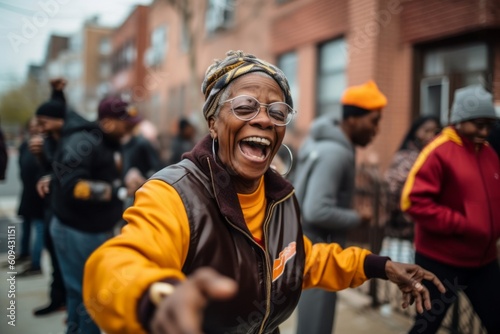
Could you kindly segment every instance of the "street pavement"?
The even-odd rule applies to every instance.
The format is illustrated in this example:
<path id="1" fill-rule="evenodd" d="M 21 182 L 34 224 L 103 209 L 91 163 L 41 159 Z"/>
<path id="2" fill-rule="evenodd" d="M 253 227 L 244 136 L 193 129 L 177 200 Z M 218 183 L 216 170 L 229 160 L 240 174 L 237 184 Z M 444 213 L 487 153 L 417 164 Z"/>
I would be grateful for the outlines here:
<path id="1" fill-rule="evenodd" d="M 34 317 L 32 313 L 33 309 L 45 305 L 48 301 L 48 289 L 51 269 L 48 254 L 45 250 L 42 255 L 42 275 L 22 278 L 15 276 L 15 284 L 11 286 L 9 279 L 13 275 L 8 272 L 22 272 L 23 266 L 17 263 L 12 270 L 7 267 L 7 241 L 9 237 L 8 228 L 15 230 L 16 246 L 16 251 L 19 249 L 22 223 L 16 215 L 16 211 L 20 188 L 18 177 L 17 157 L 14 152 L 10 157 L 7 181 L 0 183 L 0 275 L 0 309 L 3 314 L 0 318 L 0 334 L 65 334 L 65 312 L 59 312 L 43 317 Z M 370 299 L 365 295 L 357 290 L 350 289 L 339 293 L 335 326 L 335 334 L 395 334 L 406 333 L 411 325 L 411 319 L 399 313 L 383 307 L 381 311 L 370 307 Z M 282 334 L 295 334 L 296 314 L 294 313 L 280 328 Z M 7 309 L 12 301 L 15 301 L 15 326 L 8 325 L 14 318 L 8 319 L 11 311 Z M 9 295 L 9 289 L 16 295 Z"/>

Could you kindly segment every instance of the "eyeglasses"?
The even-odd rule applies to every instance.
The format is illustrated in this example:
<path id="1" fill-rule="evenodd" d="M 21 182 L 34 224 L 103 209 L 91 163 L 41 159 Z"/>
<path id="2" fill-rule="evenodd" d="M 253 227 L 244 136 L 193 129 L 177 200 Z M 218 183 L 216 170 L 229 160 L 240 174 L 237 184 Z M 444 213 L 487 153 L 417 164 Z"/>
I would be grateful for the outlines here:
<path id="1" fill-rule="evenodd" d="M 275 102 L 268 104 L 260 103 L 258 100 L 251 96 L 241 95 L 221 102 L 219 106 L 229 102 L 231 103 L 231 109 L 235 117 L 243 121 L 249 121 L 255 118 L 258 114 L 261 107 L 265 107 L 268 115 L 274 125 L 279 126 L 285 126 L 293 119 L 293 115 L 297 112 L 294 109 L 284 102 Z"/>

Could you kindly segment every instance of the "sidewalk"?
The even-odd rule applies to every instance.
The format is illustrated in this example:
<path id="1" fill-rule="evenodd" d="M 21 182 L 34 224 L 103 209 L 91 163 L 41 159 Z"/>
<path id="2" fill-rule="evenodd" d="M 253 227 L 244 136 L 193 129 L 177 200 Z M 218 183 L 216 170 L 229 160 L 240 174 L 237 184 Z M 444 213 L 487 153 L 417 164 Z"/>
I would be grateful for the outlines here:
<path id="1" fill-rule="evenodd" d="M 406 333 L 412 324 L 411 319 L 403 315 L 393 312 L 387 313 L 370 307 L 371 299 L 357 290 L 349 289 L 338 293 L 337 306 L 337 312 L 335 322 L 334 334 L 401 334 Z M 296 312 L 280 327 L 282 334 L 295 334 L 296 316 Z"/>
<path id="2" fill-rule="evenodd" d="M 48 302 L 48 290 L 50 278 L 50 261 L 46 252 L 43 253 L 42 260 L 43 275 L 22 278 L 16 277 L 15 282 L 15 297 L 8 299 L 8 294 L 10 286 L 7 280 L 10 276 L 8 273 L 9 268 L 0 267 L 2 271 L 1 275 L 0 286 L 1 295 L 0 300 L 0 309 L 2 312 L 0 326 L 0 333 L 11 334 L 65 334 L 65 328 L 64 322 L 65 318 L 65 312 L 59 312 L 42 317 L 35 317 L 32 315 L 33 309 L 41 306 L 45 306 Z M 7 317 L 9 311 L 7 310 L 10 301 L 15 301 L 15 328 L 7 323 L 12 320 Z M 0 263 L 3 264 L 7 262 L 7 254 L 2 253 L 0 259 Z M 21 272 L 23 266 L 16 266 L 15 271 Z"/>
<path id="3" fill-rule="evenodd" d="M 0 325 L 0 333 L 11 334 L 65 334 L 65 312 L 59 312 L 43 317 L 35 317 L 31 314 L 33 309 L 48 303 L 47 293 L 50 280 L 50 275 L 48 254 L 44 252 L 42 260 L 43 275 L 24 278 L 16 278 L 16 290 L 15 294 L 16 315 L 15 327 L 8 326 L 7 309 L 10 299 L 6 298 L 9 288 L 7 280 L 8 268 L 1 267 L 2 271 L 0 286 L 1 296 L 0 308 L 3 313 Z M 347 290 L 339 293 L 335 333 L 340 334 L 344 333 L 355 334 L 399 334 L 406 333 L 411 324 L 411 319 L 394 312 L 384 316 L 381 312 L 370 307 L 370 299 L 356 290 Z M 281 334 L 295 334 L 296 316 L 295 312 L 281 327 Z M 1 265 L 6 262 L 7 256 L 4 252 L 0 258 Z M 18 267 L 18 272 L 23 268 Z"/>

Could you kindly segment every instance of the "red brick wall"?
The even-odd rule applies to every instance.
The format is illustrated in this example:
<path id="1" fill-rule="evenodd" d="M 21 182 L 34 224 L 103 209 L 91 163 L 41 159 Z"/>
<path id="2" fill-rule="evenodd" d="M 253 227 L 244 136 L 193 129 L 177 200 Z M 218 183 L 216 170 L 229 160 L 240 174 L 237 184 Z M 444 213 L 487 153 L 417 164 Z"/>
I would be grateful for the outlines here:
<path id="1" fill-rule="evenodd" d="M 61 51 L 66 50 L 68 47 L 69 39 L 68 37 L 52 35 L 51 34 L 50 38 L 46 52 L 45 65 L 49 62 L 56 59 Z"/>
<path id="2" fill-rule="evenodd" d="M 377 32 L 377 25 L 375 25 L 374 14 L 377 10 L 377 0 L 363 0 L 361 1 L 349 1 L 349 7 L 348 11 L 349 21 L 349 28 L 346 39 L 349 55 L 349 61 L 347 71 L 347 85 L 350 86 L 360 84 L 370 79 L 375 79 L 376 57 L 376 51 L 375 46 L 382 30 Z"/>
<path id="3" fill-rule="evenodd" d="M 305 44 L 316 43 L 336 37 L 343 34 L 346 30 L 348 21 L 347 10 L 347 1 L 316 0 L 314 1 L 302 1 L 303 5 L 297 3 L 293 9 L 288 11 L 285 5 L 278 7 L 277 14 L 273 19 L 271 26 L 272 35 L 271 40 L 271 51 L 276 54 L 279 54 L 293 49 Z"/>
<path id="4" fill-rule="evenodd" d="M 402 5 L 394 0 L 365 0 L 350 2 L 349 13 L 349 30 L 347 39 L 350 59 L 348 70 L 348 85 L 356 85 L 371 79 L 375 80 L 380 90 L 388 97 L 388 105 L 384 108 L 382 120 L 379 127 L 379 132 L 373 143 L 366 148 L 358 150 L 358 163 L 368 162 L 378 164 L 381 170 L 385 170 L 392 160 L 393 155 L 410 124 L 410 118 L 412 59 L 412 46 L 401 42 L 400 33 Z"/>
<path id="5" fill-rule="evenodd" d="M 280 4 L 274 1 L 246 0 L 236 7 L 237 20 L 232 28 L 209 35 L 204 32 L 205 12 L 204 5 L 195 8 L 194 21 L 200 30 L 196 40 L 196 51 L 197 61 L 196 72 L 201 81 L 205 70 L 214 58 L 222 58 L 227 49 L 242 49 L 274 63 L 280 54 L 293 50 L 297 52 L 300 97 L 296 107 L 299 111 L 295 138 L 287 139 L 296 145 L 306 133 L 315 114 L 316 96 L 317 48 L 319 43 L 344 35 L 348 44 L 349 60 L 347 71 L 347 85 L 355 85 L 374 78 L 390 102 L 384 112 L 379 134 L 373 144 L 365 150 L 360 150 L 359 162 L 373 159 L 380 164 L 382 171 L 386 168 L 411 122 L 413 47 L 413 42 L 425 42 L 491 27 L 498 23 L 500 11 L 491 10 L 494 0 L 367 0 L 345 1 L 321 0 L 295 0 Z M 189 84 L 189 64 L 187 54 L 179 49 L 180 24 L 175 11 L 165 9 L 158 0 L 153 6 L 151 17 L 148 23 L 150 31 L 160 22 L 166 22 L 169 26 L 169 50 L 161 71 L 167 74 L 153 93 L 160 94 L 162 103 L 167 103 L 169 89 Z M 500 47 L 496 46 L 495 55 L 495 95 L 500 103 Z M 201 95 L 200 100 L 192 99 L 186 102 L 186 110 L 199 114 Z M 159 122 L 163 132 L 168 132 L 169 123 L 167 115 L 161 113 Z M 200 115 L 200 124 L 204 122 Z"/>
<path id="6" fill-rule="evenodd" d="M 139 85 L 143 87 L 144 95 L 141 101 L 146 100 L 148 96 L 148 92 L 144 85 L 144 79 L 146 75 L 146 69 L 144 65 L 144 54 L 146 49 L 149 44 L 148 25 L 147 26 L 148 18 L 149 8 L 145 6 L 138 6 L 137 11 L 138 18 L 137 19 L 135 28 L 137 36 L 136 40 L 137 56 L 136 60 L 134 64 L 135 70 L 135 78 L 136 82 L 134 82 L 135 85 Z"/>
<path id="7" fill-rule="evenodd" d="M 136 59 L 132 66 L 117 73 L 112 78 L 113 82 L 124 81 L 120 78 L 126 78 L 127 83 L 114 88 L 121 90 L 126 88 L 131 89 L 134 91 L 135 98 L 141 100 L 146 99 L 144 93 L 148 93 L 142 87 L 146 71 L 144 66 L 143 57 L 149 38 L 147 34 L 147 17 L 149 9 L 145 6 L 139 5 L 135 9 L 127 18 L 114 32 L 111 37 L 112 53 L 113 55 L 128 39 L 133 39 L 136 47 L 137 53 Z"/>
<path id="8" fill-rule="evenodd" d="M 410 125 L 411 119 L 411 102 L 412 46 L 406 43 L 401 43 L 400 37 L 401 15 L 403 6 L 393 6 L 394 0 L 380 1 L 375 20 L 379 25 L 380 32 L 376 43 L 375 78 L 380 88 L 388 98 L 388 104 L 384 112 L 378 135 L 373 144 L 373 148 L 376 153 L 381 170 L 385 170 L 389 165 L 401 141 Z"/>
<path id="9" fill-rule="evenodd" d="M 500 5 L 498 0 L 436 0 L 414 1 L 404 0 L 400 2 L 403 9 L 402 14 L 402 23 L 401 28 L 403 41 L 414 43 L 436 39 L 446 36 L 458 35 L 462 33 L 488 27 L 496 27 L 500 26 Z"/>
<path id="10" fill-rule="evenodd" d="M 497 41 L 495 46 L 493 47 L 494 51 L 493 76 L 493 93 L 496 104 L 500 106 L 500 41 Z"/>

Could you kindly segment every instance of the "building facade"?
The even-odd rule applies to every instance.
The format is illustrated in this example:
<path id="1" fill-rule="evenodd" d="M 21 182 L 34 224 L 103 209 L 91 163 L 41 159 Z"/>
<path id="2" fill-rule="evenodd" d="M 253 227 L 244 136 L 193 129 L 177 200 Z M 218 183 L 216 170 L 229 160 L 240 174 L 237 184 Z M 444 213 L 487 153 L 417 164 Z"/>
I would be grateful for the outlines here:
<path id="1" fill-rule="evenodd" d="M 81 30 L 69 37 L 66 48 L 58 51 L 57 55 L 47 60 L 46 67 L 47 75 L 49 80 L 58 77 L 64 77 L 68 82 L 65 90 L 65 94 L 69 104 L 78 112 L 88 119 L 95 119 L 97 114 L 97 106 L 99 101 L 110 89 L 109 83 L 111 74 L 110 67 L 110 35 L 113 29 L 99 25 L 97 18 L 91 18 L 85 22 Z"/>
<path id="2" fill-rule="evenodd" d="M 149 8 L 146 37 L 145 77 L 134 84 L 148 88 L 145 110 L 166 138 L 174 136 L 178 117 L 189 117 L 204 126 L 200 111 L 203 101 L 199 88 L 207 66 L 216 58 L 223 58 L 226 51 L 240 49 L 277 64 L 284 70 L 290 81 L 298 116 L 290 126 L 285 140 L 297 149 L 307 132 L 312 120 L 325 113 L 340 116 L 340 97 L 346 87 L 374 79 L 390 101 L 384 112 L 379 134 L 371 146 L 359 151 L 358 161 L 379 164 L 383 170 L 387 166 L 412 120 L 420 114 L 434 114 L 447 123 L 454 90 L 472 83 L 481 83 L 494 92 L 497 105 L 500 105 L 500 38 L 500 4 L 499 0 L 431 0 L 427 1 L 385 0 L 336 1 L 328 0 L 232 0 L 180 1 L 174 8 L 168 0 L 155 0 Z M 113 87 L 119 88 L 120 79 L 115 76 Z"/>
<path id="3" fill-rule="evenodd" d="M 114 30 L 111 36 L 111 66 L 110 93 L 115 94 L 119 94 L 141 105 L 145 102 L 149 100 L 149 92 L 144 86 L 144 80 L 146 73 L 144 61 L 144 55 L 146 47 L 148 43 L 147 34 L 147 20 L 149 8 L 146 6 L 138 5 L 132 11 L 122 24 Z"/>

